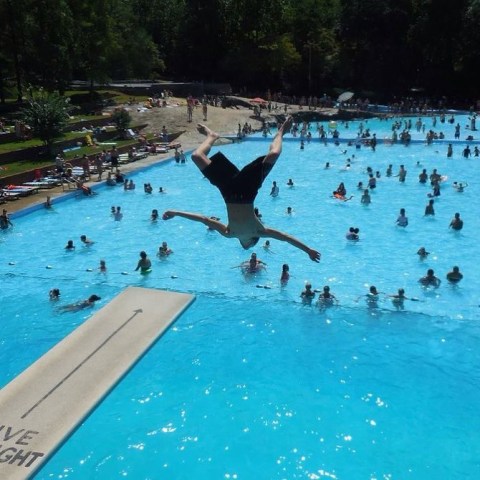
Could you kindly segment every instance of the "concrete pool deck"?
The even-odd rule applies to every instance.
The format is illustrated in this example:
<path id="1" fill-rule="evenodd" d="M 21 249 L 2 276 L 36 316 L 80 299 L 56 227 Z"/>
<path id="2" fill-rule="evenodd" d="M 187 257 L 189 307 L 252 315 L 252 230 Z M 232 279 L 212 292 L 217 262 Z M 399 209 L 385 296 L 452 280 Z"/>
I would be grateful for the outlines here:
<path id="1" fill-rule="evenodd" d="M 194 295 L 137 287 L 129 287 L 121 293 L 14 379 L 0 391 L 0 479 L 5 480 L 17 480 L 29 478 L 53 454 L 84 419 L 195 299 Z"/>

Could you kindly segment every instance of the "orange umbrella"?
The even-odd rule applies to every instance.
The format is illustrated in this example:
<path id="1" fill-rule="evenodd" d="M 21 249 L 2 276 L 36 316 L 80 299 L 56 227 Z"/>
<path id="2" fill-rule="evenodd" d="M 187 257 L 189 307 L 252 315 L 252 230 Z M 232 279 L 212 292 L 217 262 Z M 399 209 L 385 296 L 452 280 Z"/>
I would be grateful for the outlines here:
<path id="1" fill-rule="evenodd" d="M 267 101 L 261 98 L 257 97 L 254 98 L 249 101 L 252 103 L 257 103 L 264 104 L 268 103 Z"/>

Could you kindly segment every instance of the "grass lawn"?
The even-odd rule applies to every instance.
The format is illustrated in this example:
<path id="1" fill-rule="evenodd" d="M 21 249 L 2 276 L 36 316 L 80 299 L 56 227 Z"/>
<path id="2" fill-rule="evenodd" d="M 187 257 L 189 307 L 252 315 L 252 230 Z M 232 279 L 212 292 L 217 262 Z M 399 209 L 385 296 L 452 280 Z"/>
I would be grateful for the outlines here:
<path id="1" fill-rule="evenodd" d="M 132 98 L 136 102 L 143 102 L 147 100 L 148 96 L 146 95 L 131 95 L 125 94 L 119 91 L 107 89 L 100 89 L 95 91 L 95 93 L 106 98 L 110 98 L 117 104 L 121 104 L 128 103 Z M 65 92 L 65 96 L 72 96 L 80 94 L 85 95 L 90 92 L 87 90 L 68 90 Z"/>
<path id="2" fill-rule="evenodd" d="M 23 141 L 19 140 L 2 144 L 0 144 L 0 153 L 5 153 L 43 145 L 42 141 L 36 138 L 31 139 Z M 85 135 L 78 132 L 67 132 L 57 139 L 61 141 L 72 140 L 77 139 L 78 137 L 79 141 L 84 139 Z"/>
<path id="3" fill-rule="evenodd" d="M 29 161 L 19 161 L 10 163 L 0 166 L 0 179 L 13 175 L 32 170 L 52 165 L 52 160 L 46 161 L 35 161 L 37 162 Z"/>

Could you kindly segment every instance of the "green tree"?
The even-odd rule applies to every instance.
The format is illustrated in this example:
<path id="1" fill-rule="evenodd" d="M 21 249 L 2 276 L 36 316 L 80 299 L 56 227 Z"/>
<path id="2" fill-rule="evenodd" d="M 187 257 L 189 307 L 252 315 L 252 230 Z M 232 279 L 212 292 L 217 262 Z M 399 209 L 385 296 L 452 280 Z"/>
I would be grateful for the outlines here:
<path id="1" fill-rule="evenodd" d="M 51 91 L 57 90 L 63 92 L 71 79 L 72 61 L 71 49 L 73 40 L 72 33 L 75 22 L 68 4 L 66 0 L 29 0 L 28 10 L 25 22 L 23 43 L 22 62 L 26 83 L 41 86 Z"/>
<path id="2" fill-rule="evenodd" d="M 116 126 L 119 133 L 123 136 L 128 128 L 132 120 L 130 113 L 126 109 L 122 108 L 116 108 L 112 115 L 112 121 Z"/>
<path id="3" fill-rule="evenodd" d="M 302 56 L 302 63 L 296 79 L 292 78 L 291 81 L 296 83 L 302 90 L 313 94 L 333 82 L 332 77 L 338 62 L 339 48 L 335 30 L 338 22 L 339 8 L 339 0 L 305 0 L 301 2 L 294 2 L 292 8 L 292 29 L 296 48 Z"/>
<path id="4" fill-rule="evenodd" d="M 55 138 L 61 136 L 62 132 L 68 121 L 70 106 L 69 98 L 62 96 L 56 92 L 49 92 L 44 89 L 39 89 L 31 92 L 27 100 L 27 106 L 22 109 L 22 116 L 23 120 L 32 130 L 33 134 L 41 140 L 48 149 L 49 153 L 52 153 L 52 148 Z"/>
<path id="5" fill-rule="evenodd" d="M 222 33 L 226 46 L 219 69 L 231 81 L 238 86 L 260 91 L 270 88 L 283 89 L 286 77 L 294 77 L 301 62 L 301 58 L 291 33 L 291 22 L 290 7 L 288 3 L 281 0 L 273 0 L 266 2 L 256 2 L 252 0 L 234 0 L 226 2 L 223 16 L 225 27 Z M 219 49 L 215 48 L 212 52 L 216 53 Z"/>
<path id="6" fill-rule="evenodd" d="M 23 79 L 22 60 L 23 42 L 25 27 L 25 21 L 28 10 L 28 0 L 2 0 L 0 3 L 0 46 L 2 49 L 2 68 L 0 68 L 0 74 L 5 75 L 11 72 L 15 79 L 17 94 L 17 100 L 21 102 L 23 94 Z"/>
<path id="7" fill-rule="evenodd" d="M 461 43 L 457 53 L 456 70 L 461 78 L 461 86 L 468 94 L 473 95 L 475 100 L 478 98 L 478 89 L 476 83 L 471 80 L 477 78 L 477 70 L 480 63 L 480 51 L 478 47 L 480 40 L 480 0 L 470 0 L 463 14 L 461 34 Z"/>
<path id="8" fill-rule="evenodd" d="M 116 5 L 116 0 L 67 0 L 73 16 L 76 20 L 73 26 L 72 35 L 71 55 L 74 60 L 73 72 L 75 78 L 88 81 L 92 90 L 95 82 L 105 82 L 111 78 L 109 69 L 111 56 L 118 47 L 116 42 L 114 22 L 112 14 Z"/>
<path id="9" fill-rule="evenodd" d="M 355 87 L 356 92 L 361 94 L 361 90 L 371 90 L 379 92 L 406 91 L 407 87 L 414 81 L 412 69 L 412 58 L 407 39 L 412 17 L 412 0 L 342 0 L 339 19 L 338 40 L 340 44 L 341 52 L 337 77 L 344 86 Z"/>
<path id="10" fill-rule="evenodd" d="M 226 2 L 221 0 L 185 0 L 185 11 L 179 38 L 177 38 L 179 59 L 183 73 L 192 79 L 203 80 L 217 80 L 221 75 L 221 61 L 225 54 L 227 46 L 225 34 L 225 26 L 224 15 Z"/>
<path id="11" fill-rule="evenodd" d="M 411 0 L 413 10 L 412 21 L 409 34 L 409 43 L 411 58 L 415 63 L 415 72 L 418 84 L 426 88 L 429 93 L 444 94 L 453 90 L 458 90 L 457 73 L 459 64 L 461 45 L 460 41 L 464 24 L 464 17 L 467 6 L 468 0 L 458 0 L 454 2 L 443 0 L 436 2 L 429 0 Z"/>

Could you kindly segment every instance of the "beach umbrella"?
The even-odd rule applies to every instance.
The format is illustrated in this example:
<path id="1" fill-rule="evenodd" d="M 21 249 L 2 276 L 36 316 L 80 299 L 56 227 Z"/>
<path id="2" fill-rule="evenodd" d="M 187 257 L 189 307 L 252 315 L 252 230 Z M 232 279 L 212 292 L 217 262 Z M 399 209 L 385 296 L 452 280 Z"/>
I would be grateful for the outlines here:
<path id="1" fill-rule="evenodd" d="M 338 99 L 336 100 L 339 102 L 344 102 L 350 100 L 354 95 L 354 93 L 352 92 L 346 91 L 339 95 Z"/>
<path id="2" fill-rule="evenodd" d="M 257 97 L 254 98 L 249 101 L 252 103 L 264 104 L 268 103 L 267 101 L 261 98 Z"/>

